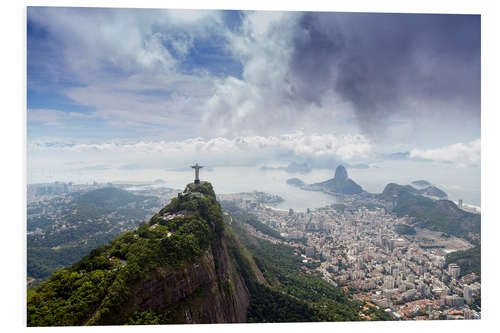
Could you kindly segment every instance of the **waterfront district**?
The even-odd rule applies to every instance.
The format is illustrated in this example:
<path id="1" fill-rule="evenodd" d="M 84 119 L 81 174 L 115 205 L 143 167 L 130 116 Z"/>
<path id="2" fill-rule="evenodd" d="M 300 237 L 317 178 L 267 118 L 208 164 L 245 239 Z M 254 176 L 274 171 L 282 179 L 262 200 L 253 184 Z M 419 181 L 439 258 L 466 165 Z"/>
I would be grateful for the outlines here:
<path id="1" fill-rule="evenodd" d="M 261 238 L 295 247 L 297 255 L 302 257 L 303 269 L 312 274 L 319 271 L 325 280 L 334 285 L 344 287 L 345 291 L 354 290 L 353 298 L 365 301 L 370 305 L 383 308 L 396 319 L 415 319 L 420 320 L 431 319 L 481 319 L 480 308 L 476 303 L 480 297 L 480 277 L 473 273 L 461 274 L 459 265 L 452 263 L 446 265 L 446 254 L 456 251 L 466 250 L 473 247 L 468 241 L 440 232 L 417 228 L 415 235 L 401 235 L 396 232 L 395 226 L 412 224 L 412 217 L 398 217 L 390 212 L 390 207 L 374 207 L 374 204 L 383 204 L 383 202 L 364 202 L 359 198 L 351 197 L 342 204 L 336 204 L 303 212 L 288 211 L 274 208 L 269 204 L 279 201 L 275 196 L 254 192 L 219 196 L 224 206 L 238 207 L 256 216 L 258 220 L 280 233 L 279 238 L 264 233 L 247 224 L 249 232 Z"/>

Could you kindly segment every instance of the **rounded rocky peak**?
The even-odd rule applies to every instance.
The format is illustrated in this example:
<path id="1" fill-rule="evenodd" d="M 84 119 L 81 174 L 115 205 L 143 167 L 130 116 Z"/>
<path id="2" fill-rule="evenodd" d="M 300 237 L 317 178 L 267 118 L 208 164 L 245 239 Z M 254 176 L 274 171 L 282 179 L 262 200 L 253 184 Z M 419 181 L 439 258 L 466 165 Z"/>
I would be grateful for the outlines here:
<path id="1" fill-rule="evenodd" d="M 347 171 L 343 165 L 340 165 L 336 168 L 335 175 L 334 179 L 342 181 L 347 179 L 348 177 Z"/>
<path id="2" fill-rule="evenodd" d="M 201 182 L 197 184 L 191 183 L 187 185 L 185 190 L 184 193 L 193 192 L 198 192 L 207 195 L 215 197 L 216 195 L 210 182 L 206 181 L 199 181 Z"/>

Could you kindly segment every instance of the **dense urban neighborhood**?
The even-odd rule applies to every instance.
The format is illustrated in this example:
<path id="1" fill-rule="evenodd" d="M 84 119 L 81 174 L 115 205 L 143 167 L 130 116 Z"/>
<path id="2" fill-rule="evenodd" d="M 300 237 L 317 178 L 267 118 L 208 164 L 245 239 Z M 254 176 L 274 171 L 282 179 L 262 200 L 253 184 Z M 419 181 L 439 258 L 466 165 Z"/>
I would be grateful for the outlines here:
<path id="1" fill-rule="evenodd" d="M 303 268 L 310 271 L 320 271 L 327 282 L 353 290 L 353 298 L 365 301 L 384 309 L 398 319 L 480 319 L 480 272 L 461 272 L 459 264 L 447 262 L 447 254 L 472 249 L 474 245 L 463 239 L 444 233 L 411 226 L 414 219 L 408 216 L 398 217 L 390 212 L 390 205 L 375 201 L 366 202 L 347 199 L 344 204 L 338 204 L 316 209 L 309 209 L 305 212 L 296 212 L 292 209 L 287 211 L 274 208 L 260 196 L 256 196 L 252 199 L 245 195 L 239 197 L 235 195 L 228 201 L 223 201 L 223 205 L 231 210 L 243 209 L 254 215 L 257 219 L 278 232 L 280 237 L 258 230 L 251 225 L 247 225 L 249 232 L 269 240 L 286 244 L 297 248 L 297 254 L 302 256 Z M 354 202 L 357 207 L 352 209 Z"/>

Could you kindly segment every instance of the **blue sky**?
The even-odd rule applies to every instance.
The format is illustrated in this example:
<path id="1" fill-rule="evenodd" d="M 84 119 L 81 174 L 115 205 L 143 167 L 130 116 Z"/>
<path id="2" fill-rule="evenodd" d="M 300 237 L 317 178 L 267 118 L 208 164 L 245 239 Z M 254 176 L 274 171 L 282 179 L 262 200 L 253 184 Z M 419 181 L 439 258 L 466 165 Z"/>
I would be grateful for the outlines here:
<path id="1" fill-rule="evenodd" d="M 156 154 L 174 154 L 177 165 L 199 157 L 209 164 L 228 163 L 252 165 L 304 161 L 320 165 L 340 163 L 376 163 L 400 152 L 409 159 L 462 166 L 480 166 L 480 15 L 448 15 L 180 10 L 29 7 L 27 19 L 27 63 L 28 149 L 29 169 L 49 168 L 53 165 L 79 165 L 82 169 L 105 165 L 119 168 L 141 160 L 141 165 L 161 165 Z"/>

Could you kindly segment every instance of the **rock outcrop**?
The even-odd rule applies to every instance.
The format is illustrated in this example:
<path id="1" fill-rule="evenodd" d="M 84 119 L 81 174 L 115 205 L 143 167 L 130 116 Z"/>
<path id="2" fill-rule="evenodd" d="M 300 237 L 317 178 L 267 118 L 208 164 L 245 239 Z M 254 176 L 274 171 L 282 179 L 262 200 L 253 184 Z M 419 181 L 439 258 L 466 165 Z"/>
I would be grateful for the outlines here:
<path id="1" fill-rule="evenodd" d="M 327 180 L 323 182 L 315 183 L 308 186 L 314 189 L 321 189 L 327 192 L 350 195 L 354 194 L 358 194 L 364 192 L 361 186 L 360 186 L 351 179 L 349 178 L 346 170 L 344 166 L 339 165 L 336 169 L 334 178 Z"/>
<path id="2" fill-rule="evenodd" d="M 346 170 L 344 166 L 340 165 L 336 168 L 334 178 L 337 182 L 343 182 L 347 180 L 348 179 L 348 175 Z"/>
<path id="3" fill-rule="evenodd" d="M 159 268 L 152 274 L 139 283 L 134 291 L 134 299 L 131 312 L 140 312 L 153 309 L 157 312 L 163 312 L 174 309 L 171 320 L 176 323 L 241 323 L 246 322 L 246 315 L 249 302 L 248 291 L 242 278 L 231 264 L 230 254 L 227 248 L 225 235 L 218 245 L 216 251 L 210 248 L 196 263 L 184 266 L 181 270 L 163 267 Z"/>

